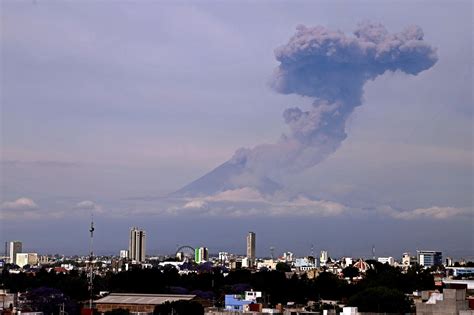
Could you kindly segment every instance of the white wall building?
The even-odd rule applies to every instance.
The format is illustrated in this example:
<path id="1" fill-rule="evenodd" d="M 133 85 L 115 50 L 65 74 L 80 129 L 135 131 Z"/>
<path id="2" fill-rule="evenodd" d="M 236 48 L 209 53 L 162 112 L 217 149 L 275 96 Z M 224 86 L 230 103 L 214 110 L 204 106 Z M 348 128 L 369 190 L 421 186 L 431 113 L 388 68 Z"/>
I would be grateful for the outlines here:
<path id="1" fill-rule="evenodd" d="M 283 255 L 283 260 L 286 262 L 293 262 L 293 258 L 294 254 L 291 252 L 284 252 Z"/>
<path id="2" fill-rule="evenodd" d="M 218 258 L 219 262 L 224 263 L 228 262 L 229 260 L 229 253 L 227 252 L 219 252 L 218 254 Z"/>
<path id="3" fill-rule="evenodd" d="M 320 264 L 321 266 L 325 266 L 328 259 L 328 252 L 324 250 L 322 250 L 320 254 Z"/>
<path id="4" fill-rule="evenodd" d="M 127 259 L 129 256 L 129 251 L 127 250 L 120 250 L 120 258 L 123 259 Z"/>
<path id="5" fill-rule="evenodd" d="M 22 251 L 22 242 L 20 241 L 11 241 L 9 244 L 9 262 L 13 264 L 17 264 L 16 261 L 16 257 L 17 253 L 21 253 Z"/>
<path id="6" fill-rule="evenodd" d="M 16 264 L 20 267 L 22 268 L 27 265 L 31 265 L 30 266 L 38 264 L 38 257 L 37 253 L 17 253 L 16 256 Z"/>
<path id="7" fill-rule="evenodd" d="M 395 262 L 394 258 L 392 257 L 380 257 L 376 260 L 379 262 L 383 264 L 387 264 L 391 266 L 393 266 Z"/>

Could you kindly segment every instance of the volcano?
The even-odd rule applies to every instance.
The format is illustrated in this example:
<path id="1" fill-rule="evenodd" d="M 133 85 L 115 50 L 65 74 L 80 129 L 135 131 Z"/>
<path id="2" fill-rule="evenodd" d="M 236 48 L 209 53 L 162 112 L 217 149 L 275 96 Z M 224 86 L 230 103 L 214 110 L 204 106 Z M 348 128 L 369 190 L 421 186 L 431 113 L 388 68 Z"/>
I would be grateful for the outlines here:
<path id="1" fill-rule="evenodd" d="M 234 156 L 233 158 L 217 167 L 208 173 L 192 182 L 182 188 L 171 194 L 172 197 L 196 197 L 213 195 L 224 191 L 245 188 L 251 188 L 256 190 L 263 195 L 272 195 L 283 187 L 280 184 L 265 176 L 258 176 L 251 172 L 249 170 L 246 166 L 246 159 Z"/>

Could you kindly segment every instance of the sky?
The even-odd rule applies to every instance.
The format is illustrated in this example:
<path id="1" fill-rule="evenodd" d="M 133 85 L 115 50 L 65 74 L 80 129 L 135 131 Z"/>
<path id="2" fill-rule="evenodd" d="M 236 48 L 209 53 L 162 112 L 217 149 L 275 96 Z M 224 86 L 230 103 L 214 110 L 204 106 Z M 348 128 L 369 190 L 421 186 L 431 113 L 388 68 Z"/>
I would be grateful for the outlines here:
<path id="1" fill-rule="evenodd" d="M 118 1 L 1 1 L 1 6 L 1 106 L 0 241 L 21 240 L 25 250 L 43 253 L 85 254 L 88 250 L 88 225 L 93 212 L 96 227 L 95 244 L 97 253 L 114 254 L 128 246 L 128 229 L 134 225 L 146 229 L 148 255 L 172 254 L 178 245 L 207 246 L 212 254 L 222 250 L 244 254 L 246 233 L 253 230 L 257 235 L 257 255 L 268 256 L 273 245 L 276 253 L 291 251 L 303 256 L 324 249 L 331 255 L 370 256 L 373 244 L 378 255 L 400 257 L 403 252 L 434 248 L 454 257 L 474 257 L 474 143 L 472 77 L 473 54 L 472 1 L 269 1 L 140 2 Z M 243 184 L 208 194 L 175 197 L 173 193 L 234 157 L 239 147 L 252 153 L 270 147 L 276 156 L 293 156 L 278 145 L 297 136 L 300 125 L 285 124 L 284 113 L 288 108 L 301 108 L 303 112 L 319 114 L 321 93 L 302 91 L 301 85 L 290 88 L 275 87 L 275 80 L 286 70 L 279 47 L 289 47 L 299 24 L 310 30 L 317 26 L 353 41 L 355 29 L 367 24 L 384 26 L 391 35 L 418 26 L 423 33 L 422 40 L 436 56 L 434 63 L 413 75 L 401 69 L 383 71 L 365 79 L 360 85 L 361 96 L 346 114 L 338 143 L 303 167 L 288 168 L 300 160 L 288 159 L 283 166 L 263 158 L 264 171 L 254 167 Z M 249 184 L 256 174 L 274 179 L 282 189 L 267 194 Z M 328 63 L 327 73 L 334 73 L 337 65 Z"/>

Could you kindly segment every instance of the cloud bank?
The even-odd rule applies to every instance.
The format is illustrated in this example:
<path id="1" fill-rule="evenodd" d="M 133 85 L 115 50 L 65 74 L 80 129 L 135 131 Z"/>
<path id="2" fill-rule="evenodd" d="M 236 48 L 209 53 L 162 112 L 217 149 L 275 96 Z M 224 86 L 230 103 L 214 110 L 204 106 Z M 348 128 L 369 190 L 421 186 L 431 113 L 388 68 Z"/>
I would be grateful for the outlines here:
<path id="1" fill-rule="evenodd" d="M 102 207 L 96 203 L 92 201 L 88 200 L 85 200 L 78 203 L 74 206 L 74 209 L 87 211 L 96 212 L 102 212 Z"/>
<path id="2" fill-rule="evenodd" d="M 4 210 L 33 210 L 38 208 L 38 206 L 32 199 L 24 197 L 22 197 L 12 201 L 7 201 L 2 203 L 1 205 L 1 209 Z"/>
<path id="3" fill-rule="evenodd" d="M 279 93 L 299 95 L 313 99 L 312 107 L 306 110 L 296 107 L 286 109 L 282 115 L 291 132 L 283 135 L 277 143 L 259 145 L 251 149 L 238 149 L 230 162 L 245 164 L 248 173 L 274 178 L 291 172 L 300 171 L 316 165 L 336 151 L 347 136 L 345 129 L 347 119 L 358 105 L 362 105 L 363 88 L 365 83 L 388 71 L 399 71 L 413 76 L 432 67 L 437 61 L 436 49 L 424 41 L 422 28 L 415 26 L 411 26 L 398 33 L 389 33 L 383 24 L 361 23 L 351 37 L 340 31 L 334 31 L 321 26 L 314 27 L 298 26 L 296 33 L 287 44 L 275 49 L 275 56 L 279 64 L 271 80 L 271 87 Z"/>
<path id="4" fill-rule="evenodd" d="M 168 208 L 164 213 L 174 215 L 184 214 L 205 215 L 210 215 L 228 217 L 269 216 L 274 217 L 335 217 L 352 216 L 356 217 L 378 215 L 399 220 L 411 220 L 424 219 L 441 220 L 462 217 L 472 218 L 474 214 L 474 209 L 445 206 L 432 206 L 427 208 L 405 209 L 397 209 L 390 206 L 383 205 L 369 209 L 354 207 L 330 200 L 318 200 L 302 195 L 291 198 L 282 194 L 269 196 L 262 194 L 253 188 L 240 188 L 242 189 L 229 190 L 205 197 L 190 198 L 181 206 Z"/>

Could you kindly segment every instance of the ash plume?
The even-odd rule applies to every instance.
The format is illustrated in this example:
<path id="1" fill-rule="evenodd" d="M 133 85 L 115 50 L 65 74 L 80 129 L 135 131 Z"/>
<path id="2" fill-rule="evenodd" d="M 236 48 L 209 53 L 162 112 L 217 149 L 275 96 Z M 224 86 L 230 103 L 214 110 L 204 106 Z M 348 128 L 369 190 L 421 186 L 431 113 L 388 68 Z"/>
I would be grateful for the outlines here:
<path id="1" fill-rule="evenodd" d="M 273 76 L 271 86 L 275 91 L 285 94 L 293 94 L 314 98 L 313 106 L 306 111 L 296 107 L 286 109 L 282 115 L 291 132 L 282 136 L 277 144 L 261 145 L 249 150 L 238 150 L 233 159 L 240 160 L 245 159 L 247 167 L 255 172 L 270 176 L 282 171 L 299 171 L 315 165 L 337 150 L 347 135 L 345 131 L 345 122 L 356 107 L 361 105 L 364 84 L 387 71 L 400 71 L 408 74 L 415 75 L 432 67 L 437 61 L 436 49 L 424 41 L 422 28 L 415 26 L 411 26 L 398 33 L 390 34 L 382 24 L 362 23 L 354 32 L 354 36 L 347 36 L 339 31 L 333 31 L 321 26 L 315 27 L 298 26 L 296 33 L 287 44 L 275 49 L 275 57 L 280 63 Z"/>
<path id="2" fill-rule="evenodd" d="M 360 24 L 350 37 L 339 31 L 334 31 L 321 26 L 314 27 L 298 26 L 295 35 L 284 45 L 275 50 L 275 56 L 279 64 L 271 80 L 271 87 L 276 91 L 283 94 L 296 94 L 314 99 L 310 109 L 295 107 L 286 109 L 283 114 L 284 121 L 288 125 L 290 132 L 282 135 L 276 143 L 259 145 L 251 149 L 242 148 L 236 151 L 233 157 L 220 167 L 232 165 L 238 169 L 230 182 L 236 187 L 243 187 L 249 178 L 254 182 L 258 178 L 275 179 L 289 172 L 301 171 L 319 163 L 337 150 L 347 135 L 345 131 L 346 121 L 356 107 L 361 105 L 364 85 L 367 81 L 372 80 L 388 71 L 400 71 L 413 76 L 432 67 L 437 61 L 436 49 L 424 41 L 422 28 L 415 26 L 411 26 L 398 33 L 389 33 L 383 24 L 367 23 Z"/>

